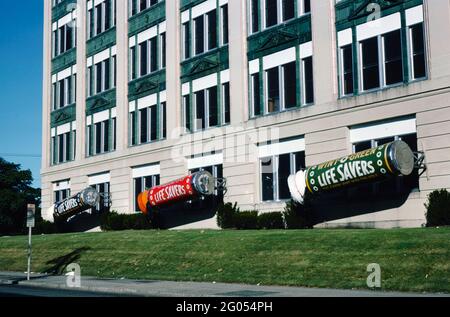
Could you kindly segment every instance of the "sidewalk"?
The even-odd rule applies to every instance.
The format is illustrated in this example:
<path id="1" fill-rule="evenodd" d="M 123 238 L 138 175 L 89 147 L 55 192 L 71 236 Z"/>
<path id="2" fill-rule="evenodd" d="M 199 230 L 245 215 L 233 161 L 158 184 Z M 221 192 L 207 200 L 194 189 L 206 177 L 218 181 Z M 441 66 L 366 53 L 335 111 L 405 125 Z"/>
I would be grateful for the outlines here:
<path id="1" fill-rule="evenodd" d="M 26 281 L 26 274 L 20 273 L 0 272 L 0 284 L 15 284 L 19 286 L 33 287 L 55 289 L 85 291 L 107 293 L 117 295 L 131 295 L 143 297 L 415 297 L 419 296 L 436 297 L 449 297 L 450 294 L 428 294 L 372 291 L 368 290 L 346 290 L 269 286 L 260 286 L 236 284 L 214 283 L 186 282 L 180 282 L 158 281 L 101 279 L 90 277 L 81 277 L 81 287 L 76 289 L 68 287 L 66 283 L 67 276 L 55 276 L 37 275 L 33 274 L 30 281 Z"/>

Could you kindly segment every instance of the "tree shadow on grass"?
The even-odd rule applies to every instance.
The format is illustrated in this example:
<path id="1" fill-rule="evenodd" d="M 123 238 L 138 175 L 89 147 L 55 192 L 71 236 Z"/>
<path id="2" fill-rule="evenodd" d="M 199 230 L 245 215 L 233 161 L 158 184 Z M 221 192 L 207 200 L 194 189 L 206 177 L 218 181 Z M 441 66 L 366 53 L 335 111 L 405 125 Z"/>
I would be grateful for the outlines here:
<path id="1" fill-rule="evenodd" d="M 46 262 L 46 265 L 51 265 L 47 270 L 46 268 L 45 273 L 52 275 L 63 275 L 65 270 L 67 266 L 79 260 L 82 254 L 92 249 L 89 247 L 83 247 L 77 249 L 70 253 Z"/>

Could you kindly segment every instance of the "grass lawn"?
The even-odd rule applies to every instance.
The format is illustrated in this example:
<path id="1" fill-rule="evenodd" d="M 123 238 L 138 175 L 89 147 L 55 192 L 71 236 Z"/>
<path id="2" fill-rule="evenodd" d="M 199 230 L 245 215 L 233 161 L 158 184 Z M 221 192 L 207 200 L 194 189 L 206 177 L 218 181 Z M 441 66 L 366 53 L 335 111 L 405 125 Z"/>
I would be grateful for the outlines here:
<path id="1" fill-rule="evenodd" d="M 75 262 L 81 265 L 82 275 L 102 277 L 188 281 L 208 281 L 273 285 L 367 289 L 366 280 L 369 274 L 366 270 L 369 263 L 380 263 L 382 274 L 382 289 L 421 292 L 450 292 L 450 228 L 367 230 L 247 231 L 139 231 L 33 236 L 33 272 L 44 272 L 53 266 L 56 271 L 63 272 L 65 265 Z M 26 271 L 26 259 L 27 237 L 1 237 L 0 242 L 0 271 Z"/>

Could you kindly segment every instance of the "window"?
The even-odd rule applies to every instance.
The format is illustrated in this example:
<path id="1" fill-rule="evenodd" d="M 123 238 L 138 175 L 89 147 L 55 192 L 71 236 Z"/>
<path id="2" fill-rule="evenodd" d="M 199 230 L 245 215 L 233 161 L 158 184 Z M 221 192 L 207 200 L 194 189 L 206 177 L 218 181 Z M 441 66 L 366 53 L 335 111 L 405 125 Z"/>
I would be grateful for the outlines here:
<path id="1" fill-rule="evenodd" d="M 196 117 L 195 126 L 195 130 L 197 131 L 208 128 L 217 126 L 220 124 L 219 119 L 218 96 L 218 90 L 217 85 L 204 90 L 198 91 L 194 93 L 195 111 Z M 187 112 L 185 122 L 188 123 L 189 121 L 189 116 Z M 185 111 L 189 110 L 186 106 L 187 99 L 185 99 Z M 222 115 L 226 115 L 226 111 L 224 111 Z M 222 93 L 226 93 L 225 89 Z"/>
<path id="2" fill-rule="evenodd" d="M 299 0 L 300 6 L 300 10 L 301 14 L 306 14 L 311 12 L 311 0 Z"/>
<path id="3" fill-rule="evenodd" d="M 411 78 L 412 80 L 426 77 L 425 47 L 424 42 L 424 36 L 423 23 L 419 23 L 410 27 L 409 31 L 410 43 L 411 48 L 410 49 Z"/>
<path id="4" fill-rule="evenodd" d="M 274 113 L 283 110 L 297 107 L 297 72 L 296 63 L 295 61 L 267 70 L 266 73 L 266 85 L 267 89 L 266 110 L 267 113 Z M 252 76 L 252 90 L 253 114 L 257 115 L 261 112 L 257 109 L 260 102 L 258 95 L 259 87 L 259 76 L 256 74 Z"/>
<path id="5" fill-rule="evenodd" d="M 88 30 L 87 34 L 89 39 L 94 37 L 110 29 L 115 26 L 116 20 L 116 0 L 106 0 L 94 7 L 88 9 L 87 20 Z"/>
<path id="6" fill-rule="evenodd" d="M 250 19 L 250 33 L 255 33 L 259 31 L 259 17 L 260 19 L 259 10 L 259 0 L 250 0 L 250 10 L 251 14 Z"/>
<path id="7" fill-rule="evenodd" d="M 74 26 L 76 25 L 76 19 L 73 20 L 53 31 L 52 36 L 53 43 L 52 44 L 52 56 L 55 57 L 68 51 L 76 47 L 76 30 Z"/>
<path id="8" fill-rule="evenodd" d="M 96 207 L 91 210 L 95 213 L 101 213 L 108 212 L 111 204 L 110 197 L 110 184 L 109 182 L 105 182 L 105 183 L 90 185 L 93 188 L 100 194 L 100 199 Z"/>
<path id="9" fill-rule="evenodd" d="M 133 80 L 155 72 L 166 67 L 166 33 L 162 33 L 147 40 L 141 42 L 135 46 L 130 47 L 129 53 L 130 55 L 130 80 Z M 136 36 L 136 40 L 140 37 Z"/>
<path id="10" fill-rule="evenodd" d="M 54 191 L 54 203 L 57 203 L 62 201 L 70 197 L 71 193 L 70 189 L 60 189 L 62 190 L 58 190 Z"/>
<path id="11" fill-rule="evenodd" d="M 266 71 L 267 89 L 267 113 L 271 113 L 280 111 L 280 83 L 279 68 L 277 67 Z"/>
<path id="12" fill-rule="evenodd" d="M 402 54 L 401 41 L 400 30 L 398 30 L 387 34 L 386 33 L 383 37 L 385 65 L 385 81 L 386 85 L 390 85 L 403 82 Z"/>
<path id="13" fill-rule="evenodd" d="M 88 93 L 89 97 L 94 95 L 108 90 L 116 86 L 116 71 L 116 57 L 114 56 L 110 58 L 100 62 L 88 68 Z"/>
<path id="14" fill-rule="evenodd" d="M 97 122 L 93 124 L 87 126 L 87 152 L 88 156 L 98 155 L 110 152 L 116 150 L 116 122 L 114 118 L 100 122 Z"/>
<path id="15" fill-rule="evenodd" d="M 183 110 L 184 126 L 186 130 L 186 132 L 193 131 L 193 128 L 191 120 L 191 115 L 192 111 L 191 107 L 190 96 L 188 95 L 184 96 L 183 97 Z"/>
<path id="16" fill-rule="evenodd" d="M 264 0 L 265 10 L 264 14 L 265 20 L 265 27 L 267 28 L 278 24 L 296 17 L 295 8 L 295 0 Z"/>
<path id="17" fill-rule="evenodd" d="M 228 83 L 226 83 L 222 85 L 223 89 L 222 88 L 223 96 L 224 112 L 223 116 L 225 125 L 226 124 L 229 124 L 231 119 L 230 106 L 230 84 Z"/>
<path id="18" fill-rule="evenodd" d="M 210 173 L 214 178 L 218 178 L 219 179 L 223 178 L 223 167 L 222 163 L 217 165 L 206 166 L 192 169 L 188 172 L 191 174 L 202 171 L 206 171 Z M 212 199 L 213 200 L 218 198 L 219 201 L 223 199 L 223 190 L 219 190 L 215 189 L 215 194 L 209 197 L 206 197 L 205 200 L 207 201 Z M 209 206 L 210 206 L 208 202 L 204 205 Z"/>
<path id="19" fill-rule="evenodd" d="M 158 105 L 154 105 L 134 111 L 130 113 L 130 142 L 132 146 L 142 144 L 153 142 L 166 137 L 166 106 L 165 102 Z"/>
<path id="20" fill-rule="evenodd" d="M 296 76 L 296 62 L 292 62 L 283 66 L 282 65 L 284 84 L 284 106 L 286 109 L 296 107 L 297 105 L 297 99 L 296 92 L 297 94 L 296 85 L 297 81 L 295 80 Z"/>
<path id="21" fill-rule="evenodd" d="M 136 14 L 141 12 L 147 9 L 152 7 L 160 2 L 160 0 L 129 0 L 130 12 L 130 16 L 136 15 Z"/>
<path id="22" fill-rule="evenodd" d="M 282 11 L 283 21 L 286 21 L 295 17 L 295 0 L 283 0 L 282 3 Z"/>
<path id="23" fill-rule="evenodd" d="M 362 65 L 363 87 L 364 90 L 368 90 L 380 87 L 379 61 L 378 42 L 378 37 L 372 38 L 361 42 L 362 58 Z"/>
<path id="24" fill-rule="evenodd" d="M 160 185 L 160 175 L 149 175 L 151 176 L 138 177 L 133 179 L 134 185 L 134 207 L 136 212 L 139 212 L 138 198 L 139 194 L 146 190 L 150 189 L 156 186 Z"/>
<path id="25" fill-rule="evenodd" d="M 191 57 L 190 35 L 190 23 L 188 22 L 183 24 L 183 34 L 182 32 L 183 40 L 183 55 L 184 59 L 187 59 Z"/>
<path id="26" fill-rule="evenodd" d="M 207 26 L 208 34 L 208 50 L 211 50 L 217 47 L 217 14 L 215 9 L 214 11 L 210 11 L 207 15 L 208 27 Z"/>
<path id="27" fill-rule="evenodd" d="M 76 99 L 76 73 L 70 76 L 60 80 L 52 84 L 52 110 L 57 110 L 69 105 L 75 103 Z"/>
<path id="28" fill-rule="evenodd" d="M 195 93 L 195 106 L 196 112 L 195 110 L 196 116 L 195 129 L 197 130 L 201 130 L 206 128 L 206 117 L 205 119 L 206 112 L 205 108 L 206 104 L 205 95 L 205 91 L 200 91 Z"/>
<path id="29" fill-rule="evenodd" d="M 251 94 L 252 112 L 253 116 L 257 116 L 261 115 L 261 102 L 260 81 L 260 77 L 259 72 L 255 74 L 251 75 Z"/>
<path id="30" fill-rule="evenodd" d="M 161 50 L 160 54 L 161 56 L 161 68 L 166 68 L 166 33 L 162 33 L 160 36 Z"/>
<path id="31" fill-rule="evenodd" d="M 262 201 L 266 202 L 271 201 L 287 200 L 291 198 L 287 180 L 290 175 L 294 174 L 301 169 L 305 167 L 305 152 L 297 152 L 295 153 L 290 153 L 277 155 L 263 158 L 260 160 L 261 174 L 261 187 Z"/>
<path id="32" fill-rule="evenodd" d="M 349 95 L 353 94 L 354 90 L 353 79 L 353 61 L 352 44 L 345 46 L 341 48 L 341 83 L 342 95 Z"/>
<path id="33" fill-rule="evenodd" d="M 195 54 L 197 55 L 203 53 L 205 50 L 205 39 L 204 32 L 205 34 L 204 21 L 204 16 L 201 16 L 194 19 L 195 33 Z"/>
<path id="34" fill-rule="evenodd" d="M 52 137 L 51 147 L 52 155 L 52 163 L 53 165 L 65 163 L 71 161 L 75 160 L 75 155 L 76 137 L 75 130 L 73 130 L 68 132 L 57 135 Z"/>
<path id="35" fill-rule="evenodd" d="M 227 44 L 229 40 L 228 23 L 229 18 L 228 5 L 226 4 L 196 17 L 182 24 L 182 55 L 184 60 L 188 59 L 194 56 L 216 49 L 219 45 L 223 45 Z"/>
<path id="36" fill-rule="evenodd" d="M 278 0 L 265 0 L 265 17 L 266 25 L 265 23 L 266 28 L 278 24 Z"/>
<path id="37" fill-rule="evenodd" d="M 364 91 L 401 83 L 404 81 L 403 73 L 402 48 L 401 33 L 400 29 L 395 31 L 391 32 L 368 39 L 360 42 L 362 65 L 362 87 Z"/>
<path id="38" fill-rule="evenodd" d="M 229 21 L 228 10 L 228 4 L 225 5 L 221 7 L 221 11 L 222 23 L 221 22 L 222 28 L 222 45 L 228 44 L 229 40 L 228 21 Z"/>
<path id="39" fill-rule="evenodd" d="M 304 101 L 303 99 L 304 104 L 312 104 L 314 101 L 314 90 L 313 69 L 313 62 L 312 57 L 308 57 L 302 60 L 303 68 L 303 85 Z"/>

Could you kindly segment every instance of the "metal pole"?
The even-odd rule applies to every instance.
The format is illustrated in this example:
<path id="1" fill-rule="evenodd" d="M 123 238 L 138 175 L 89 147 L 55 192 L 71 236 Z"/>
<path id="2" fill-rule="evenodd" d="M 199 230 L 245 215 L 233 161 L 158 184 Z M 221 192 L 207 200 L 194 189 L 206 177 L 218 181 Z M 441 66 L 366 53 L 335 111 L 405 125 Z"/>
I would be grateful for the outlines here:
<path id="1" fill-rule="evenodd" d="M 31 266 L 31 262 L 32 248 L 31 241 L 32 233 L 32 229 L 33 228 L 29 227 L 29 231 L 28 248 L 28 261 L 27 278 L 28 282 L 30 280 Z"/>

